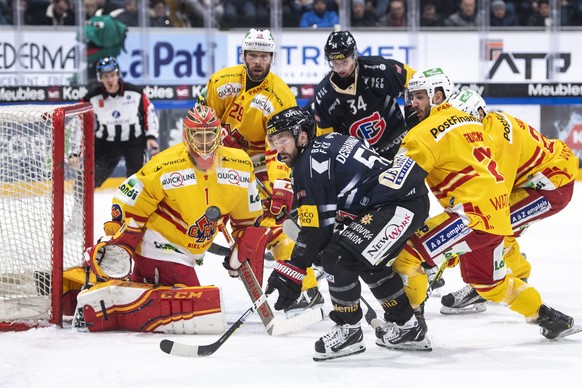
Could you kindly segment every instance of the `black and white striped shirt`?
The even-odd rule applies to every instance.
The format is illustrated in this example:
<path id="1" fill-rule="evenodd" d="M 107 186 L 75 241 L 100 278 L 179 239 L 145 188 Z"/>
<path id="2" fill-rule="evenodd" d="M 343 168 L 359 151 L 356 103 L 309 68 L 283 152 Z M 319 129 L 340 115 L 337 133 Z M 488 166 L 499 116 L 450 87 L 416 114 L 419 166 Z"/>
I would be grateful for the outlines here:
<path id="1" fill-rule="evenodd" d="M 118 93 L 111 95 L 107 93 L 101 84 L 91 90 L 81 100 L 92 104 L 96 118 L 95 137 L 110 142 L 124 142 L 133 140 L 144 135 L 148 138 L 157 139 L 159 125 L 154 106 L 140 87 L 120 80 L 120 87 Z"/>

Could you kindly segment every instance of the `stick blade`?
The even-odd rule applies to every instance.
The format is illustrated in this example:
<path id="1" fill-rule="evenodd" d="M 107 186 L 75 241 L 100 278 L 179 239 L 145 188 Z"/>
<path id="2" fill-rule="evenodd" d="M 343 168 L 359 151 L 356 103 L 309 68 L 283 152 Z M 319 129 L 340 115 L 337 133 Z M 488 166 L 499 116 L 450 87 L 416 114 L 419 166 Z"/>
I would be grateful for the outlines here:
<path id="1" fill-rule="evenodd" d="M 285 334 L 294 331 L 300 330 L 312 325 L 323 320 L 324 316 L 323 310 L 320 308 L 309 310 L 301 314 L 292 318 L 288 319 L 282 319 L 278 317 L 273 320 L 272 327 L 272 333 L 269 333 L 275 336 Z"/>
<path id="2" fill-rule="evenodd" d="M 164 339 L 160 343 L 160 349 L 165 353 L 177 356 L 186 357 L 190 357 L 207 356 L 213 353 L 211 353 L 200 351 L 198 346 L 194 345 L 189 345 L 177 343 L 173 341 Z"/>

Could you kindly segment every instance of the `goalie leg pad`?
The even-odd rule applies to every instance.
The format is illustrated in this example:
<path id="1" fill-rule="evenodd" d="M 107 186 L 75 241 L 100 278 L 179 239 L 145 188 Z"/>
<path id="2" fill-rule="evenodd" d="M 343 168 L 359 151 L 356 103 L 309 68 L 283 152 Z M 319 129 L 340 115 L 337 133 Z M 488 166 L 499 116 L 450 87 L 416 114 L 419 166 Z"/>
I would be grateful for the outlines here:
<path id="1" fill-rule="evenodd" d="M 223 312 L 221 295 L 219 288 L 213 286 L 183 287 L 154 286 L 145 284 L 113 280 L 97 285 L 80 293 L 77 299 L 83 310 L 85 321 L 89 330 L 93 332 L 115 330 L 125 330 L 139 332 L 159 332 L 171 334 L 218 334 L 226 330 L 226 319 Z"/>

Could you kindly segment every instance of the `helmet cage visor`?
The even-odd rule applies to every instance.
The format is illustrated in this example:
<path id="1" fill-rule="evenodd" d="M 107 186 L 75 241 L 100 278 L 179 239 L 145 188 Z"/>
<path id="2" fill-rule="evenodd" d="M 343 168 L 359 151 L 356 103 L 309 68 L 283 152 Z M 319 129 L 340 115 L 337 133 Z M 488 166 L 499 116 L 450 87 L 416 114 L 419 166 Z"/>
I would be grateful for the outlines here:
<path id="1" fill-rule="evenodd" d="M 207 158 L 213 155 L 220 143 L 221 126 L 192 128 L 185 124 L 184 123 L 183 130 L 184 140 L 190 153 L 194 156 L 199 156 L 203 158 Z"/>

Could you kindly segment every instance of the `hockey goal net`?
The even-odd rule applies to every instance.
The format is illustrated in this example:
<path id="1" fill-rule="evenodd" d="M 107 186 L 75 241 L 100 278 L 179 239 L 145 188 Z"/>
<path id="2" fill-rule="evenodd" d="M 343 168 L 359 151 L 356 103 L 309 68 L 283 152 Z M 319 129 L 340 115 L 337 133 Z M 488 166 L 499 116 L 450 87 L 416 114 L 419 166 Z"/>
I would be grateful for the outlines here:
<path id="1" fill-rule="evenodd" d="M 91 103 L 82 103 L 70 105 L 22 105 L 0 106 L 0 331 L 25 329 L 49 323 L 62 325 L 62 315 L 63 271 L 68 268 L 81 266 L 84 249 L 93 243 L 93 137 L 94 117 Z"/>

